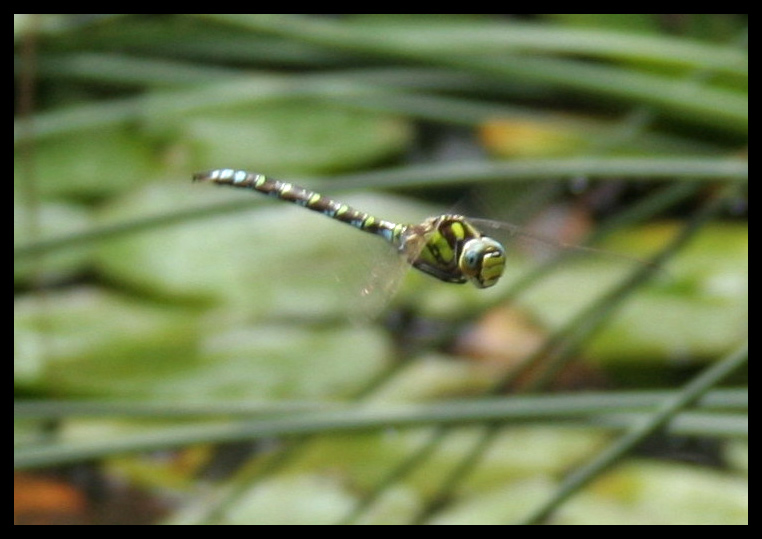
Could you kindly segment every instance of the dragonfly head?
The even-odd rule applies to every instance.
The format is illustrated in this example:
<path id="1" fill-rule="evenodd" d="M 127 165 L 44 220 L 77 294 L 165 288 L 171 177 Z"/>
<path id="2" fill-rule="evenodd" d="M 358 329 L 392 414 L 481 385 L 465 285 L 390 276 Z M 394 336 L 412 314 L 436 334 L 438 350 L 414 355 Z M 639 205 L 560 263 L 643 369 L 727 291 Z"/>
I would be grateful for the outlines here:
<path id="1" fill-rule="evenodd" d="M 495 285 L 503 273 L 505 266 L 505 249 L 497 240 L 484 236 L 479 238 L 473 238 L 467 241 L 463 246 L 458 262 L 461 272 L 478 288 L 487 288 Z"/>

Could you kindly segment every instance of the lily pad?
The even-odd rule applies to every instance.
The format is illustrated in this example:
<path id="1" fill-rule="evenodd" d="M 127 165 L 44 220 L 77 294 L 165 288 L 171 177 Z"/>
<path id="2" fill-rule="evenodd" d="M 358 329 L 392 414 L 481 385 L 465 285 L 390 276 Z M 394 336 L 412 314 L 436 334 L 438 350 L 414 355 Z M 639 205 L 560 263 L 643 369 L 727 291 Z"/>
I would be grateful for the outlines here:
<path id="1" fill-rule="evenodd" d="M 155 153 L 155 142 L 135 129 L 123 126 L 93 129 L 63 135 L 47 137 L 35 143 L 34 166 L 34 176 L 38 191 L 46 198 L 73 196 L 89 199 L 95 197 L 101 197 L 127 190 L 147 181 L 157 173 L 158 164 Z M 25 171 L 20 154 L 14 153 L 14 185 L 24 180 L 20 171 Z"/>
<path id="2" fill-rule="evenodd" d="M 383 161 L 399 154 L 409 146 L 413 132 L 410 123 L 398 117 L 349 109 L 318 102 L 286 101 L 254 106 L 241 106 L 195 114 L 183 120 L 185 131 L 194 148 L 194 162 L 201 168 L 227 167 L 249 169 L 272 175 L 286 176 L 329 173 L 354 169 Z"/>
<path id="3" fill-rule="evenodd" d="M 586 347 L 586 356 L 596 363 L 645 362 L 666 363 L 717 357 L 736 345 L 748 332 L 748 227 L 743 224 L 711 224 L 704 227 L 689 245 L 675 256 L 654 282 L 637 291 Z M 614 269 L 601 260 L 573 264 L 544 280 L 522 297 L 522 302 L 548 327 L 558 327 L 617 283 L 627 268 Z M 615 249 L 638 253 L 646 244 L 652 247 L 678 231 L 675 223 L 660 223 L 623 233 L 611 243 Z"/>

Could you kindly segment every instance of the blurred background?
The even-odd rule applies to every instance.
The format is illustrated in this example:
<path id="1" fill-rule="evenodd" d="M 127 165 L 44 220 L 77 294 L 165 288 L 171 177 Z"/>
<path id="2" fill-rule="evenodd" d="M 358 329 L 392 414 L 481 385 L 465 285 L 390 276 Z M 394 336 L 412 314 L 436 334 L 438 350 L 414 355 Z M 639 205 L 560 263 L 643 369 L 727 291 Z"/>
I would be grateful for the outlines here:
<path id="1" fill-rule="evenodd" d="M 745 524 L 748 520 L 748 213 L 747 209 L 748 69 L 746 15 L 14 15 L 14 519 L 17 524 L 413 524 Z M 383 241 L 313 212 L 252 192 L 191 182 L 192 173 L 217 168 L 243 169 L 298 183 L 384 219 L 411 224 L 445 212 L 486 219 L 509 253 L 505 276 L 488 290 L 441 282 L 406 267 Z"/>

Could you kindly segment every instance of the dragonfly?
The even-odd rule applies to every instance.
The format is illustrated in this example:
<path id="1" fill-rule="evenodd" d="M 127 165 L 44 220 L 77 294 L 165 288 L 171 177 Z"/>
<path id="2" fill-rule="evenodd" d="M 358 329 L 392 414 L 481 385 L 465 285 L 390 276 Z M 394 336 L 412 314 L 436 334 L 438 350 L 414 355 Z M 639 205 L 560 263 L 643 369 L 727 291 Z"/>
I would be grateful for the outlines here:
<path id="1" fill-rule="evenodd" d="M 498 241 L 484 234 L 463 215 L 447 214 L 431 217 L 419 224 L 396 223 L 381 219 L 308 189 L 260 174 L 231 169 L 216 169 L 192 175 L 193 180 L 250 189 L 309 209 L 368 233 L 378 236 L 391 245 L 411 266 L 424 273 L 445 282 L 459 284 L 470 283 L 479 288 L 490 288 L 498 282 L 505 269 L 506 253 L 505 247 Z"/>
<path id="2" fill-rule="evenodd" d="M 562 243 L 527 232 L 517 225 L 500 221 L 468 218 L 458 214 L 444 214 L 428 218 L 420 224 L 397 223 L 381 219 L 313 191 L 288 182 L 270 178 L 262 174 L 232 169 L 216 169 L 192 175 L 194 181 L 251 189 L 272 197 L 301 206 L 381 238 L 396 250 L 410 266 L 441 281 L 458 284 L 470 283 L 480 289 L 490 288 L 498 282 L 504 273 L 506 262 L 506 250 L 503 244 L 481 231 L 486 229 L 507 231 L 511 236 L 518 236 L 562 250 L 600 253 L 612 255 L 634 261 L 630 257 L 593 248 Z"/>

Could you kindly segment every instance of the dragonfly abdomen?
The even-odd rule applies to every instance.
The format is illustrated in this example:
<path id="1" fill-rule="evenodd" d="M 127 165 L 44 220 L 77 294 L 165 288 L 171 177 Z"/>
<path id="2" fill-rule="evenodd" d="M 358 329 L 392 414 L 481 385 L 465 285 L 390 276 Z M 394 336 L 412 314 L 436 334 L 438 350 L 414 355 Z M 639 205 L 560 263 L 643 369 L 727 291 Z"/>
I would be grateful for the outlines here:
<path id="1" fill-rule="evenodd" d="M 395 246 L 399 246 L 401 234 L 407 229 L 406 225 L 393 223 L 373 216 L 311 190 L 297 186 L 291 183 L 269 178 L 264 175 L 241 170 L 227 169 L 216 169 L 211 171 L 195 174 L 193 177 L 194 181 L 206 181 L 218 184 L 251 189 L 301 206 L 347 224 L 356 228 L 379 236 Z"/>

